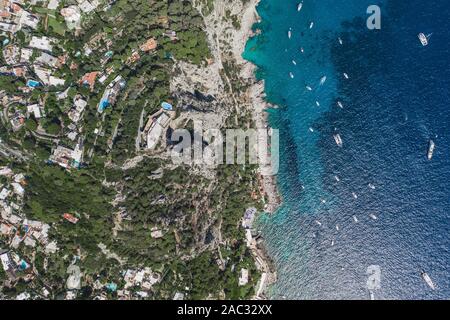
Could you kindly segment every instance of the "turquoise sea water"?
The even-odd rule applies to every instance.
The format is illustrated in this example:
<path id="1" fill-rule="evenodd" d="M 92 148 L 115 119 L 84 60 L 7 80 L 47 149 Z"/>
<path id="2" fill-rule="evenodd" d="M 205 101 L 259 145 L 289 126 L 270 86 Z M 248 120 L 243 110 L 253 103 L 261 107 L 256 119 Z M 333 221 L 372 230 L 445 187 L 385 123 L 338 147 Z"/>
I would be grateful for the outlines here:
<path id="1" fill-rule="evenodd" d="M 267 99 L 280 107 L 270 111 L 270 125 L 280 129 L 280 172 L 277 180 L 285 203 L 275 215 L 262 217 L 260 225 L 269 250 L 277 265 L 279 280 L 271 289 L 272 298 L 309 299 L 369 299 L 367 267 L 374 265 L 381 267 L 381 288 L 374 291 L 375 299 L 450 299 L 450 278 L 448 270 L 450 259 L 450 118 L 448 110 L 450 79 L 449 75 L 450 11 L 445 1 L 357 0 L 336 1 L 328 0 L 304 0 L 303 10 L 297 12 L 298 1 L 262 0 L 257 10 L 263 21 L 253 27 L 263 32 L 248 42 L 244 57 L 259 66 L 257 77 L 265 80 Z M 381 30 L 367 30 L 367 6 L 377 4 L 381 9 Z M 438 287 L 435 291 L 429 289 L 419 274 L 422 269 L 426 270 Z M 426 154 L 430 137 L 437 143 L 433 161 L 427 161 Z M 429 46 L 422 47 L 417 37 L 418 32 L 432 33 Z M 332 138 L 335 133 L 341 134 L 344 144 L 340 149 Z M 337 107 L 337 101 L 341 101 L 344 109 Z M 325 75 L 327 80 L 320 86 L 320 81 Z M 293 37 L 288 38 L 289 29 Z"/>

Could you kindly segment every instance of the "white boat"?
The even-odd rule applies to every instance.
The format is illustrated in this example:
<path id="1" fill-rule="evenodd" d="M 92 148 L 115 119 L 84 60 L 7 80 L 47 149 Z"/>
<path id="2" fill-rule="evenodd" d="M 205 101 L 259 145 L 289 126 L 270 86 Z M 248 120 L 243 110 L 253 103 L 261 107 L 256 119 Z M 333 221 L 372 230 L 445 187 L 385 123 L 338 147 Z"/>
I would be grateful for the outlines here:
<path id="1" fill-rule="evenodd" d="M 341 46 L 343 43 L 343 42 L 341 38 L 339 36 L 338 40 Z"/>
<path id="2" fill-rule="evenodd" d="M 326 76 L 323 76 L 320 81 L 320 85 L 322 85 L 326 82 L 327 78 Z"/>
<path id="3" fill-rule="evenodd" d="M 290 78 L 294 78 L 294 76 L 292 72 L 289 73 Z"/>
<path id="4" fill-rule="evenodd" d="M 343 104 L 339 101 L 337 101 L 337 105 L 342 109 L 343 109 Z"/>
<path id="5" fill-rule="evenodd" d="M 343 76 L 347 79 L 349 79 L 349 77 L 347 73 L 343 73 Z"/>
<path id="6" fill-rule="evenodd" d="M 370 183 L 369 182 L 368 186 L 370 189 L 375 190 L 376 187 L 372 184 Z"/>
<path id="7" fill-rule="evenodd" d="M 309 130 L 310 132 L 314 132 L 314 129 L 310 127 Z"/>
<path id="8" fill-rule="evenodd" d="M 373 220 L 377 220 L 378 219 L 376 215 L 372 213 L 368 215 L 370 216 L 369 217 L 373 219 Z"/>
<path id="9" fill-rule="evenodd" d="M 314 25 L 314 22 L 311 22 L 310 25 L 310 27 L 308 28 L 312 29 Z"/>
<path id="10" fill-rule="evenodd" d="M 339 231 L 340 230 L 339 225 L 336 225 L 336 230 Z"/>
<path id="11" fill-rule="evenodd" d="M 358 223 L 358 219 L 354 214 L 353 219 L 355 223 Z"/>
<path id="12" fill-rule="evenodd" d="M 435 290 L 436 288 L 433 282 L 428 274 L 423 270 L 421 271 L 421 275 L 424 280 L 427 284 L 432 290 Z"/>
<path id="13" fill-rule="evenodd" d="M 316 101 L 316 104 L 319 108 L 320 106 L 320 105 L 319 101 Z"/>
<path id="14" fill-rule="evenodd" d="M 303 2 L 300 2 L 297 7 L 297 11 L 300 12 L 302 8 L 303 4 Z"/>
<path id="15" fill-rule="evenodd" d="M 336 144 L 340 147 L 344 146 L 343 145 L 343 142 L 340 135 L 339 134 L 335 134 L 334 137 Z"/>
<path id="16" fill-rule="evenodd" d="M 319 225 L 317 226 L 322 226 L 322 223 L 320 221 L 316 220 L 315 222 Z"/>
<path id="17" fill-rule="evenodd" d="M 331 242 L 331 246 L 334 246 L 335 243 L 333 239 Z"/>
<path id="18" fill-rule="evenodd" d="M 292 35 L 292 31 L 293 30 L 289 29 L 288 34 L 288 38 L 291 39 Z"/>
<path id="19" fill-rule="evenodd" d="M 307 90 L 312 91 L 312 88 L 311 87 L 307 85 L 306 88 Z"/>
<path id="20" fill-rule="evenodd" d="M 358 197 L 356 193 L 354 192 L 353 191 L 352 195 L 354 199 L 357 199 Z"/>
<path id="21" fill-rule="evenodd" d="M 297 64 L 295 60 L 292 60 L 292 62 L 294 65 L 298 65 Z"/>
<path id="22" fill-rule="evenodd" d="M 433 154 L 435 149 L 435 145 L 434 141 L 430 140 L 429 145 L 428 152 L 427 156 L 428 160 L 432 160 Z"/>
<path id="23" fill-rule="evenodd" d="M 326 203 L 326 200 L 325 199 L 321 199 L 321 203 L 324 204 Z"/>
<path id="24" fill-rule="evenodd" d="M 418 37 L 420 41 L 423 46 L 427 46 L 429 42 L 428 41 L 431 36 L 431 34 L 427 35 L 427 37 L 424 33 L 420 33 L 419 32 Z"/>
<path id="25" fill-rule="evenodd" d="M 340 178 L 336 175 L 335 176 L 335 180 L 338 182 L 340 182 Z"/>
<path id="26" fill-rule="evenodd" d="M 302 46 L 300 49 L 301 53 L 304 53 L 304 48 Z"/>

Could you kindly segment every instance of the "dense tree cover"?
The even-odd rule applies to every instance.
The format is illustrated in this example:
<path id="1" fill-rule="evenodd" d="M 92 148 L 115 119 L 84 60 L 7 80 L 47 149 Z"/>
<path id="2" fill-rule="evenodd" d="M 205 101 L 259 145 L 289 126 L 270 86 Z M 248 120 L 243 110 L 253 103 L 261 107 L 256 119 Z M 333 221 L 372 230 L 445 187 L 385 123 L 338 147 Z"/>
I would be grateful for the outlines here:
<path id="1" fill-rule="evenodd" d="M 12 95 L 20 93 L 19 92 L 18 87 L 22 86 L 24 85 L 23 81 L 21 81 L 10 76 L 0 76 L 0 88 L 8 94 Z"/>
<path id="2" fill-rule="evenodd" d="M 62 17 L 57 14 L 48 20 L 47 31 L 41 26 L 37 34 L 48 35 L 58 39 L 77 68 L 69 68 L 70 63 L 57 71 L 56 75 L 64 78 L 71 87 L 66 101 L 57 100 L 55 94 L 46 88 L 35 89 L 29 97 L 31 103 L 44 99 L 46 117 L 38 121 L 32 117 L 27 120 L 23 130 L 14 134 L 14 138 L 20 142 L 19 147 L 32 157 L 28 163 L 15 164 L 16 169 L 26 174 L 28 183 L 24 209 L 27 217 L 50 223 L 52 227 L 51 238 L 57 240 L 60 251 L 48 257 L 38 250 L 35 256 L 35 266 L 41 275 L 33 286 L 45 285 L 53 290 L 55 296 L 63 296 L 67 267 L 74 255 L 79 257 L 85 283 L 91 284 L 95 279 L 123 284 L 121 273 L 124 269 L 148 266 L 162 273 L 162 281 L 154 288 L 152 298 L 172 298 L 176 291 L 184 292 L 188 286 L 187 298 L 197 299 L 212 296 L 233 299 L 250 297 L 259 278 L 250 253 L 244 243 L 244 233 L 238 223 L 247 207 L 256 205 L 249 197 L 256 184 L 254 166 L 221 166 L 217 171 L 217 179 L 212 181 L 192 173 L 190 167 L 164 168 L 162 177 L 154 179 L 155 172 L 166 166 L 160 160 L 147 158 L 134 168 L 124 171 L 120 167 L 124 161 L 137 155 L 135 145 L 141 114 L 145 119 L 160 107 L 161 101 L 171 99 L 169 86 L 174 60 L 184 60 L 200 65 L 210 56 L 202 18 L 189 1 L 116 0 L 108 11 L 99 11 L 86 21 L 86 25 L 78 37 L 66 29 L 64 38 L 61 29 Z M 83 130 L 86 163 L 84 169 L 67 171 L 46 162 L 55 143 L 31 134 L 40 126 L 49 134 L 58 135 L 64 143 L 72 143 L 63 137 L 68 123 L 67 111 L 71 108 L 76 92 L 89 102 L 79 125 Z M 128 83 L 117 98 L 117 102 L 101 114 L 97 113 L 97 106 L 106 87 L 119 73 Z M 93 91 L 77 82 L 86 72 L 103 71 L 112 67 L 114 71 L 102 85 L 97 81 Z M 141 55 L 141 59 L 133 64 L 126 63 L 132 52 L 151 37 L 159 42 L 156 52 Z M 24 85 L 23 80 L 0 76 L 0 86 L 10 94 L 16 93 L 19 85 Z M 234 91 L 243 89 L 234 75 L 236 70 L 232 64 L 226 64 L 224 72 L 231 79 Z M 250 269 L 250 281 L 247 286 L 237 287 L 238 273 L 244 267 Z M 124 265 L 100 252 L 100 242 L 125 261 Z M 61 217 L 67 211 L 80 219 L 77 224 L 71 224 Z M 163 230 L 163 237 L 158 239 L 150 237 L 153 226 Z M 92 298 L 92 288 L 88 284 L 83 288 L 81 298 Z M 126 197 L 116 207 L 110 204 L 119 192 Z M 93 47 L 93 53 L 88 56 L 83 54 L 86 42 Z M 213 10 L 213 0 L 205 0 L 205 11 Z M 249 118 L 231 114 L 230 123 L 237 118 L 244 123 Z M 176 31 L 177 41 L 163 34 L 170 30 Z M 99 34 L 103 35 L 97 45 L 89 42 Z M 218 244 L 216 238 L 220 232 L 226 244 Z M 115 227 L 118 217 L 123 214 L 119 229 Z M 109 60 L 104 58 L 107 51 L 113 52 Z M 0 126 L 0 134 L 6 136 L 6 129 Z M 62 54 L 61 48 L 57 47 L 54 54 Z M 27 35 L 18 33 L 24 43 Z M 101 135 L 94 134 L 94 129 L 101 129 Z M 22 289 L 18 285 L 13 295 Z M 88 155 L 92 148 L 92 158 Z"/>

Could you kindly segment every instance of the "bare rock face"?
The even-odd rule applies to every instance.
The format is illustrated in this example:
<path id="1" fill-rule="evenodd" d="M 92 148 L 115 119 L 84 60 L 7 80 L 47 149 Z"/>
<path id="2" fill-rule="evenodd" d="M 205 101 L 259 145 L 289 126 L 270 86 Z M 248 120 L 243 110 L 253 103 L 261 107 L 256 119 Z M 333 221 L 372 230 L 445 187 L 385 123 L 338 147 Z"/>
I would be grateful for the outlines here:
<path id="1" fill-rule="evenodd" d="M 217 111 L 218 107 L 218 102 L 213 96 L 208 94 L 204 94 L 197 90 L 194 90 L 194 92 L 179 92 L 175 94 L 178 101 L 178 106 L 177 104 L 178 109 L 182 111 L 205 112 L 213 112 Z"/>

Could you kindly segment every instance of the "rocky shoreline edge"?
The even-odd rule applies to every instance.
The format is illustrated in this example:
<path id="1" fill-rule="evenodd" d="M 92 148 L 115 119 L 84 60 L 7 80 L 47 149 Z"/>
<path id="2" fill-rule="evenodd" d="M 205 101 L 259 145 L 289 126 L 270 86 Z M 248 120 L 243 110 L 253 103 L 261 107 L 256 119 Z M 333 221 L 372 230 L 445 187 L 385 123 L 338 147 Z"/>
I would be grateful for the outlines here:
<path id="1" fill-rule="evenodd" d="M 256 8 L 261 0 L 251 0 L 242 11 L 240 35 L 238 31 L 237 37 L 241 44 L 239 52 L 235 52 L 235 57 L 241 69 L 241 78 L 250 84 L 247 92 L 247 96 L 252 112 L 255 128 L 269 128 L 268 117 L 266 110 L 272 107 L 265 99 L 265 82 L 257 80 L 255 74 L 257 66 L 243 58 L 242 55 L 249 39 L 256 35 L 253 31 L 253 25 L 260 20 Z M 252 240 L 249 245 L 255 258 L 257 265 L 262 272 L 262 276 L 255 295 L 254 299 L 268 299 L 268 288 L 277 281 L 277 274 L 275 265 L 272 259 L 268 253 L 262 236 L 258 233 Z M 266 166 L 261 165 L 259 169 L 259 177 L 260 191 L 265 201 L 265 206 L 264 211 L 269 214 L 274 214 L 281 204 L 282 200 L 277 185 L 277 176 L 264 174 L 262 173 L 272 172 L 270 165 Z"/>
<path id="2" fill-rule="evenodd" d="M 231 109 L 248 111 L 255 129 L 269 129 L 267 109 L 273 107 L 265 100 L 264 81 L 258 81 L 255 75 L 257 66 L 242 57 L 249 39 L 256 35 L 253 31 L 253 25 L 261 20 L 256 9 L 261 0 L 215 0 L 213 7 L 205 7 L 204 2 L 197 0 L 193 0 L 194 5 L 200 13 L 204 21 L 206 33 L 212 57 L 205 68 L 201 68 L 183 63 L 177 63 L 184 73 L 178 73 L 172 81 L 171 87 L 172 91 L 186 91 L 193 92 L 196 86 L 203 87 L 210 94 L 216 97 L 219 102 L 226 105 Z M 247 245 L 253 256 L 256 265 L 262 277 L 256 287 L 254 299 L 269 299 L 268 289 L 277 279 L 275 264 L 268 254 L 264 240 L 257 230 L 246 230 L 246 237 Z M 282 200 L 278 191 L 276 175 L 272 174 L 272 167 L 268 165 L 260 165 L 256 173 L 257 177 L 259 192 L 264 204 L 264 213 L 273 214 L 281 204 Z M 216 128 L 222 126 L 227 116 L 225 109 L 216 109 L 214 113 L 201 113 L 196 116 L 196 120 L 201 120 L 206 127 Z M 234 91 L 233 84 L 238 83 L 240 88 Z M 232 73 L 225 72 L 227 67 L 229 72 L 232 67 Z"/>

